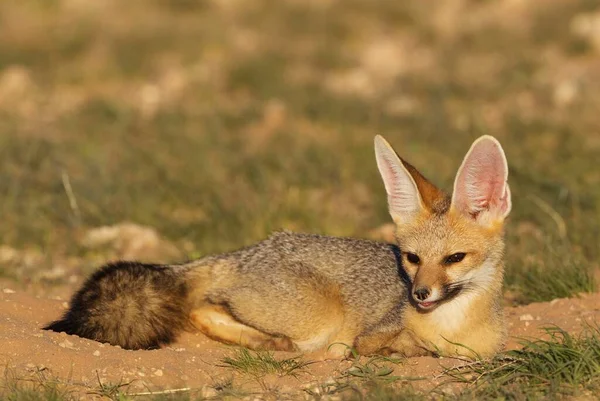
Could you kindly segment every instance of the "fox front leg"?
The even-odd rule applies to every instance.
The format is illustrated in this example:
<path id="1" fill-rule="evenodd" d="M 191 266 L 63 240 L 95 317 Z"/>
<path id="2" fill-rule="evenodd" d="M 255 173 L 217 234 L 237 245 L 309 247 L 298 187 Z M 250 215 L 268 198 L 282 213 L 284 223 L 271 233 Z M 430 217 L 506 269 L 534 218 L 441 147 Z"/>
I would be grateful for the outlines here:
<path id="1" fill-rule="evenodd" d="M 435 353 L 428 350 L 426 346 L 420 341 L 408 330 L 396 330 L 398 331 L 375 332 L 359 336 L 355 341 L 354 346 L 359 355 L 372 355 L 376 354 L 386 356 L 396 354 L 407 357 L 431 355 Z"/>

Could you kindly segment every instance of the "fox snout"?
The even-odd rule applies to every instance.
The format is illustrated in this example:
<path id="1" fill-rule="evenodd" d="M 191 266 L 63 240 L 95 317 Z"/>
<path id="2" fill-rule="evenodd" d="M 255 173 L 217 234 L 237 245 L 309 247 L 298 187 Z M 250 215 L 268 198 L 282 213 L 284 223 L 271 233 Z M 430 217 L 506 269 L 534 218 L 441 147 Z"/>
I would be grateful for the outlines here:
<path id="1" fill-rule="evenodd" d="M 414 297 L 416 301 L 425 301 L 429 296 L 431 292 L 430 288 L 426 286 L 420 286 L 413 291 L 413 297 Z"/>
<path id="2" fill-rule="evenodd" d="M 411 294 L 413 299 L 419 309 L 424 311 L 429 310 L 434 308 L 441 302 L 445 300 L 449 296 L 456 295 L 445 292 L 445 286 L 433 286 L 414 283 L 417 285 L 414 285 Z"/>
<path id="3" fill-rule="evenodd" d="M 443 298 L 441 289 L 434 286 L 427 285 L 414 283 L 413 285 L 412 296 L 413 300 L 417 303 L 419 307 L 427 309 L 432 306 Z"/>
<path id="4" fill-rule="evenodd" d="M 412 274 L 408 274 L 412 276 L 412 281 L 411 296 L 413 300 L 419 308 L 425 310 L 434 307 L 438 302 L 444 300 L 446 291 L 444 289 L 449 280 L 442 269 L 436 268 L 436 266 L 411 266 L 408 270 L 412 270 Z"/>

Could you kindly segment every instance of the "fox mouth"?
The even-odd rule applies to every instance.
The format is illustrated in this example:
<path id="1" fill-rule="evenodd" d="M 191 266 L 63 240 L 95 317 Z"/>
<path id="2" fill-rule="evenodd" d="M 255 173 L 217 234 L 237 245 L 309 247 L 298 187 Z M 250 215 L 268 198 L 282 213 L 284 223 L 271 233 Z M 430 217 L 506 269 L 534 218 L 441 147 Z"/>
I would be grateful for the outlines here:
<path id="1" fill-rule="evenodd" d="M 431 311 L 437 307 L 441 304 L 449 301 L 455 298 L 463 289 L 463 285 L 459 284 L 448 286 L 443 287 L 443 296 L 437 300 L 431 301 L 419 301 L 413 298 L 415 302 L 418 309 L 423 312 Z"/>
<path id="2" fill-rule="evenodd" d="M 429 310 L 434 308 L 440 302 L 438 301 L 432 301 L 428 302 L 419 302 L 417 303 L 418 307 L 422 309 L 423 310 Z"/>

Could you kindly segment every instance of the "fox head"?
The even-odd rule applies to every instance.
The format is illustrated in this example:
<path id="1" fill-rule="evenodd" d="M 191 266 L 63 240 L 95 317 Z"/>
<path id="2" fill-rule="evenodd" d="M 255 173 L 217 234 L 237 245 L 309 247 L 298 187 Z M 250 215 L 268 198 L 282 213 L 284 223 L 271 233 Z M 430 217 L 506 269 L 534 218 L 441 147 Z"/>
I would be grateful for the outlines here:
<path id="1" fill-rule="evenodd" d="M 389 211 L 396 226 L 396 235 L 402 255 L 402 265 L 411 281 L 411 299 L 419 310 L 424 312 L 431 310 L 461 293 L 499 291 L 502 285 L 503 269 L 503 224 L 511 208 L 511 197 L 507 181 L 508 169 L 505 154 L 499 142 L 491 136 L 485 135 L 476 140 L 467 153 L 456 175 L 453 192 L 451 197 L 440 190 L 430 182 L 414 167 L 399 157 L 383 137 L 375 136 L 375 150 L 378 168 L 383 179 L 388 198 Z"/>

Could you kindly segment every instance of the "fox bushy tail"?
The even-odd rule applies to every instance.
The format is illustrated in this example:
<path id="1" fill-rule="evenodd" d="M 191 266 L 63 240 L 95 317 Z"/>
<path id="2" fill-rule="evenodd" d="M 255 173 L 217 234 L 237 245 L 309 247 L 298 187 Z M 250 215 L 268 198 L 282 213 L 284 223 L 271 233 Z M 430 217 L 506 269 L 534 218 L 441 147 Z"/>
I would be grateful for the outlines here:
<path id="1" fill-rule="evenodd" d="M 186 283 L 186 275 L 176 271 L 171 266 L 147 264 L 132 262 L 118 262 L 105 266 L 92 275 L 72 298 L 69 309 L 62 318 L 49 324 L 44 329 L 76 335 L 98 341 L 120 346 L 126 349 L 149 349 L 156 348 L 174 341 L 178 334 L 187 328 L 190 309 L 188 298 L 189 289 Z"/>

